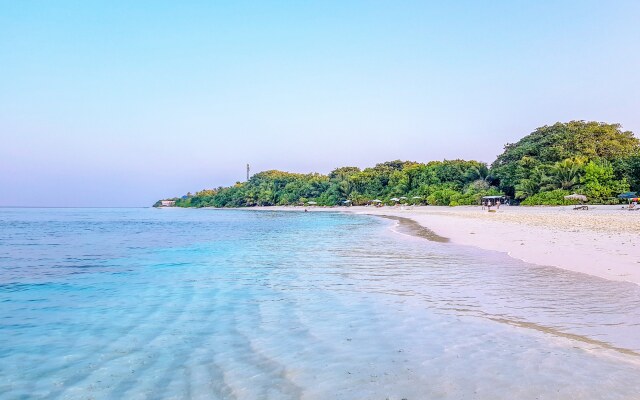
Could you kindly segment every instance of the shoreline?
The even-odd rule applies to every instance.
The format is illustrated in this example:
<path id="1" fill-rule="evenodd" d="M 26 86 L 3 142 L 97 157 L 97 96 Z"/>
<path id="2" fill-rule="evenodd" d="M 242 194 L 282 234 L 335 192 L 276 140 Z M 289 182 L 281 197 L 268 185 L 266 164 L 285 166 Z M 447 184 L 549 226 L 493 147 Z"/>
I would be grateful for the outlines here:
<path id="1" fill-rule="evenodd" d="M 505 253 L 514 258 L 537 265 L 551 266 L 615 281 L 629 282 L 640 285 L 640 213 L 625 211 L 619 206 L 595 206 L 587 211 L 575 211 L 570 206 L 548 207 L 514 207 L 504 206 L 495 213 L 489 213 L 478 206 L 441 207 L 435 206 L 401 206 L 376 208 L 372 207 L 353 206 L 331 208 L 307 207 L 308 212 L 346 212 L 413 221 L 417 226 L 413 228 L 414 235 L 432 240 Z M 305 207 L 281 206 L 245 208 L 246 210 L 303 211 Z"/>

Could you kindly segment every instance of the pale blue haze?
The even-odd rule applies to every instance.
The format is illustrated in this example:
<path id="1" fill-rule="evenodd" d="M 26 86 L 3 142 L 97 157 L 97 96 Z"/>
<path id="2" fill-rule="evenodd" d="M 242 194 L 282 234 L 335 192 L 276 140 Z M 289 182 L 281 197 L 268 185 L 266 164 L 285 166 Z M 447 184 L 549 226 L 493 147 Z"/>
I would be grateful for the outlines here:
<path id="1" fill-rule="evenodd" d="M 559 121 L 582 119 L 622 123 L 624 128 L 640 132 L 640 51 L 639 1 L 544 1 L 438 2 L 324 1 L 320 2 L 0 1 L 0 205 L 69 206 L 149 205 L 160 198 L 244 180 L 244 163 L 251 162 L 255 171 L 270 169 L 327 172 L 339 165 L 367 166 L 391 159 L 421 160 L 471 158 L 491 162 L 506 142 L 513 142 L 539 126 Z"/>
<path id="2" fill-rule="evenodd" d="M 365 216 L 325 213 L 216 210 L 152 209 L 0 209 L 0 399 L 100 399 L 185 398 L 196 399 L 503 399 L 633 399 L 640 391 L 640 330 L 640 288 L 632 283 L 614 282 L 554 268 L 526 264 L 503 255 L 400 235 L 394 222 Z"/>

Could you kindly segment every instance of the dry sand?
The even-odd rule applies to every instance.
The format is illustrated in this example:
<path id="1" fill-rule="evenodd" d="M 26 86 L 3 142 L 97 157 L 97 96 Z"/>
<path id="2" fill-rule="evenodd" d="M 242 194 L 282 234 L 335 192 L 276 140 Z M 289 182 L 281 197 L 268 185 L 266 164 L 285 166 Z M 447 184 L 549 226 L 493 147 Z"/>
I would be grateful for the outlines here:
<path id="1" fill-rule="evenodd" d="M 587 211 L 578 211 L 568 207 L 516 207 L 502 206 L 496 213 L 490 213 L 480 207 L 420 207 L 389 206 L 380 208 L 368 207 L 307 208 L 310 212 L 329 211 L 339 211 L 384 216 L 408 218 L 457 244 L 474 246 L 479 248 L 507 253 L 511 256 L 535 264 L 553 266 L 612 280 L 640 283 L 640 211 L 623 210 L 620 206 L 593 206 Z M 303 211 L 301 207 L 264 207 L 270 209 Z"/>

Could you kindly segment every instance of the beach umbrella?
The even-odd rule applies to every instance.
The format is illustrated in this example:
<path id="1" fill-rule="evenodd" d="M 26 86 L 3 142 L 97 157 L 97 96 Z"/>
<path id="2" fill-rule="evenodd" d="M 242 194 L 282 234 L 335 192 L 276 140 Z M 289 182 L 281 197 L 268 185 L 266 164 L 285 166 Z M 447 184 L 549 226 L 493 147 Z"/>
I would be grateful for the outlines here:
<path id="1" fill-rule="evenodd" d="M 422 197 L 420 196 L 413 196 L 412 199 L 422 199 Z"/>
<path id="2" fill-rule="evenodd" d="M 626 192 L 616 196 L 620 199 L 627 199 L 630 204 L 633 201 L 637 201 L 636 196 L 637 198 L 637 193 L 635 192 Z"/>
<path id="3" fill-rule="evenodd" d="M 396 202 L 397 202 L 401 199 L 397 198 L 393 197 L 395 198 L 391 198 L 390 200 Z"/>
<path id="4" fill-rule="evenodd" d="M 564 195 L 564 199 L 572 200 L 587 201 L 587 196 L 574 193 L 573 194 L 565 196 Z"/>
<path id="5" fill-rule="evenodd" d="M 403 196 L 399 198 L 405 200 L 408 198 L 404 196 Z"/>
<path id="6" fill-rule="evenodd" d="M 346 203 L 344 204 L 348 203 L 352 203 L 352 201 L 350 200 L 345 200 L 341 203 Z"/>
<path id="7" fill-rule="evenodd" d="M 382 203 L 382 201 L 378 199 L 375 199 L 370 202 L 377 203 Z"/>
<path id="8" fill-rule="evenodd" d="M 312 205 L 316 205 L 317 203 L 318 202 L 310 201 L 308 202 L 307 203 L 307 204 Z"/>
<path id="9" fill-rule="evenodd" d="M 635 192 L 626 192 L 617 196 L 618 198 L 623 199 L 628 199 L 630 200 L 637 197 L 637 193 Z"/>

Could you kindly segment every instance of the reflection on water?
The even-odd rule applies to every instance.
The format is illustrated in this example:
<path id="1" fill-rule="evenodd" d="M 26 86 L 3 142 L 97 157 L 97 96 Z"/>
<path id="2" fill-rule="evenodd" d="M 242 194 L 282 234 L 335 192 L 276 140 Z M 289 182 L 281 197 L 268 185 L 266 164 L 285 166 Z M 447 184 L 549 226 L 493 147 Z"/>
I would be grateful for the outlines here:
<path id="1" fill-rule="evenodd" d="M 394 234 L 396 222 L 369 217 L 334 214 L 199 210 L 100 209 L 34 210 L 0 209 L 0 382 L 0 398 L 275 398 L 400 399 L 475 398 L 479 399 L 592 398 L 633 399 L 640 390 L 640 290 L 638 286 L 520 262 L 503 255 Z"/>

